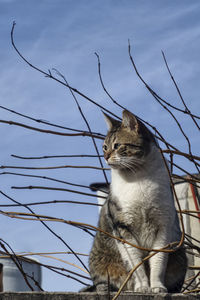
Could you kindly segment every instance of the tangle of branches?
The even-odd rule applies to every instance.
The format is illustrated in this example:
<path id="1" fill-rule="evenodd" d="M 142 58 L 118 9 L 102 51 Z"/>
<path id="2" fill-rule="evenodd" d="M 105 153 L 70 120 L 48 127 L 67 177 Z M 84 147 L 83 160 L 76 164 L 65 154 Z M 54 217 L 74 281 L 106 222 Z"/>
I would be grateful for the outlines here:
<path id="1" fill-rule="evenodd" d="M 68 220 L 51 215 L 36 213 L 33 207 L 41 208 L 49 206 L 58 207 L 59 204 L 72 205 L 77 208 L 77 213 L 82 215 L 81 210 L 83 206 L 102 206 L 96 202 L 96 195 L 94 188 L 91 193 L 89 182 L 85 185 L 77 181 L 73 182 L 49 176 L 44 176 L 41 172 L 63 169 L 67 171 L 73 169 L 78 173 L 82 170 L 83 177 L 87 178 L 87 171 L 94 172 L 93 179 L 98 172 L 102 172 L 103 180 L 108 186 L 109 169 L 104 166 L 102 151 L 99 147 L 98 140 L 103 140 L 105 136 L 100 132 L 93 131 L 88 119 L 82 108 L 81 101 L 85 101 L 90 105 L 102 110 L 116 118 L 120 119 L 118 115 L 113 112 L 115 107 L 122 109 L 126 108 L 113 98 L 107 88 L 103 78 L 100 56 L 96 52 L 99 81 L 106 96 L 114 107 L 110 110 L 76 88 L 72 87 L 68 82 L 65 76 L 56 69 L 44 70 L 30 62 L 18 47 L 15 40 L 15 23 L 13 23 L 11 34 L 11 43 L 18 56 L 34 71 L 68 89 L 77 108 L 77 115 L 82 118 L 87 130 L 75 129 L 39 119 L 0 105 L 0 109 L 8 111 L 14 116 L 18 116 L 23 121 L 19 122 L 12 120 L 0 120 L 1 124 L 16 126 L 31 132 L 37 132 L 41 135 L 51 135 L 53 140 L 54 136 L 62 136 L 66 138 L 83 139 L 83 143 L 90 143 L 94 150 L 94 154 L 79 153 L 61 154 L 54 153 L 41 155 L 24 156 L 10 153 L 17 163 L 13 165 L 0 165 L 1 176 L 9 176 L 9 178 L 26 178 L 40 181 L 43 180 L 48 184 L 40 185 L 11 186 L 16 190 L 39 190 L 43 192 L 51 191 L 54 198 L 43 201 L 28 201 L 24 203 L 9 196 L 9 192 L 0 190 L 1 197 L 0 214 L 8 218 L 17 219 L 26 222 L 38 222 L 55 238 L 61 243 L 64 250 L 60 252 L 51 251 L 45 252 L 41 251 L 33 252 L 16 253 L 6 241 L 1 238 L 0 245 L 2 257 L 10 257 L 16 265 L 23 276 L 26 283 L 30 289 L 35 290 L 24 271 L 19 259 L 27 260 L 26 256 L 39 256 L 42 262 L 36 262 L 44 268 L 60 276 L 64 276 L 69 280 L 74 280 L 86 286 L 91 284 L 88 267 L 84 259 L 88 257 L 88 253 L 78 253 L 68 242 L 66 236 L 62 236 L 53 229 L 52 224 L 56 222 L 65 225 L 74 227 L 84 232 L 90 236 L 94 236 L 95 231 L 102 230 L 92 224 Z M 163 156 L 168 159 L 169 165 L 165 164 L 169 174 L 182 230 L 182 239 L 161 249 L 141 249 L 154 252 L 143 259 L 129 274 L 126 280 L 113 299 L 117 299 L 123 288 L 134 272 L 144 261 L 161 251 L 166 252 L 176 251 L 184 243 L 188 254 L 194 258 L 200 256 L 200 240 L 190 235 L 185 231 L 183 218 L 186 214 L 190 219 L 196 219 L 200 221 L 200 211 L 198 207 L 194 210 L 181 209 L 175 186 L 180 183 L 187 183 L 196 198 L 200 183 L 199 171 L 200 165 L 200 156 L 193 154 L 192 142 L 182 126 L 182 120 L 189 117 L 196 131 L 200 130 L 199 122 L 200 118 L 197 112 L 193 113 L 188 106 L 171 71 L 164 52 L 162 52 L 163 60 L 172 83 L 177 92 L 179 103 L 175 104 L 159 95 L 145 80 L 138 69 L 132 54 L 130 42 L 128 42 L 128 56 L 134 72 L 145 87 L 154 101 L 170 116 L 172 122 L 179 131 L 180 135 L 187 145 L 187 152 L 180 149 L 165 138 L 158 128 L 137 116 L 142 121 L 151 129 L 160 143 L 160 150 Z M 198 280 L 200 272 L 200 265 L 189 265 L 190 270 L 196 270 L 194 274 L 184 282 L 183 293 L 200 292 L 200 285 Z M 64 159 L 73 159 L 73 164 L 56 165 L 51 162 L 55 159 Z M 71 196 L 69 200 L 58 200 L 59 191 Z M 59 258 L 60 255 L 74 257 L 77 263 L 71 262 L 64 258 Z M 62 266 L 43 262 L 46 258 L 55 262 L 60 262 Z M 187 161 L 188 169 L 177 161 Z M 33 162 L 43 161 L 44 165 L 33 165 Z M 182 115 L 180 122 L 176 116 L 176 112 Z M 27 119 L 34 125 L 25 124 Z M 85 158 L 91 164 L 84 164 Z M 123 243 L 129 242 L 117 238 Z M 83 159 L 83 164 L 76 163 Z M 106 199 L 106 192 L 104 196 L 98 196 Z M 51 161 L 46 166 L 46 160 Z M 130 244 L 133 248 L 139 246 Z M 73 197 L 79 196 L 78 201 Z M 34 286 L 40 285 L 36 281 Z M 43 288 L 39 286 L 40 291 Z M 63 266 L 70 266 L 69 268 Z"/>

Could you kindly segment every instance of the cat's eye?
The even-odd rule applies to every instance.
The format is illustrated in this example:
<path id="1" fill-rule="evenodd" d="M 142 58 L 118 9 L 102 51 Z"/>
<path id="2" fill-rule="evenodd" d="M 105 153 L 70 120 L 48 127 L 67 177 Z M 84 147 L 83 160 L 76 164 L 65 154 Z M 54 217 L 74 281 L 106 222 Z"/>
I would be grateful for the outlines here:
<path id="1" fill-rule="evenodd" d="M 115 143 L 114 146 L 114 148 L 115 150 L 119 148 L 120 144 L 119 143 Z"/>
<path id="2" fill-rule="evenodd" d="M 103 146 L 103 150 L 106 151 L 107 151 L 107 145 L 104 144 Z"/>

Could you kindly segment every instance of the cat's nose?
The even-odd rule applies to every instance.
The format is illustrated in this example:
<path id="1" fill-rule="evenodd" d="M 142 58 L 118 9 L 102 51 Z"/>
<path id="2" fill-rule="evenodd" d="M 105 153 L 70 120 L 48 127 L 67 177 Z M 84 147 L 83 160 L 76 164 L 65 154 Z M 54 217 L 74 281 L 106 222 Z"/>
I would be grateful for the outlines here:
<path id="1" fill-rule="evenodd" d="M 104 157 L 107 161 L 109 159 L 111 152 L 108 152 L 104 153 Z"/>

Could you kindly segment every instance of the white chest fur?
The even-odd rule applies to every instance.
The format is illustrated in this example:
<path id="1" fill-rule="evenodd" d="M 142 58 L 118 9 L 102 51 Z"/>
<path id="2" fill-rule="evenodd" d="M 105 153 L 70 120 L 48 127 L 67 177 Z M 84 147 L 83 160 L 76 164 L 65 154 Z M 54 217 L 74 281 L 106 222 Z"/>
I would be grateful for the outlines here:
<path id="1" fill-rule="evenodd" d="M 112 176 L 111 191 L 112 195 L 118 202 L 121 208 L 124 213 L 129 214 L 135 209 L 139 206 L 142 208 L 143 212 L 153 209 L 155 212 L 157 214 L 163 218 L 168 222 L 173 220 L 175 214 L 175 210 L 173 201 L 170 189 L 168 175 L 164 165 L 156 165 L 155 167 L 146 169 L 137 173 L 126 173 L 116 169 L 112 169 Z"/>

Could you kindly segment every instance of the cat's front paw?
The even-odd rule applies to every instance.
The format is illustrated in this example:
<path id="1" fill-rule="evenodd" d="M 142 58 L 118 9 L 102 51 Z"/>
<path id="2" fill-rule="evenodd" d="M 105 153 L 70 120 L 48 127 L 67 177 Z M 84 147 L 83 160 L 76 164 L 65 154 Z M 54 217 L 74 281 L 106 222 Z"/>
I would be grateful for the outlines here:
<path id="1" fill-rule="evenodd" d="M 142 286 L 136 286 L 134 290 L 134 292 L 141 293 L 149 293 L 150 291 L 150 287 L 147 285 L 142 285 L 144 286 L 140 285 Z"/>
<path id="2" fill-rule="evenodd" d="M 148 287 L 147 287 L 143 286 L 145 287 L 140 287 L 135 289 L 135 292 L 140 293 L 149 293 L 150 292 L 150 288 Z"/>
<path id="3" fill-rule="evenodd" d="M 151 292 L 154 293 L 167 293 L 167 289 L 163 286 L 158 286 L 156 287 L 151 287 Z"/>

